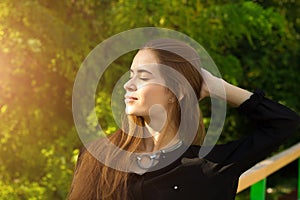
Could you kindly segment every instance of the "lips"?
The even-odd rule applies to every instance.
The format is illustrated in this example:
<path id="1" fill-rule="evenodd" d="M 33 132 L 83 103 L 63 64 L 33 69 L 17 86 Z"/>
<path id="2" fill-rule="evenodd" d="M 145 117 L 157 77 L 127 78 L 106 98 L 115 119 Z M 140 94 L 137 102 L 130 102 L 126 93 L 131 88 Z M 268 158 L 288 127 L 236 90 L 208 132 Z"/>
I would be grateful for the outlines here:
<path id="1" fill-rule="evenodd" d="M 137 100 L 139 99 L 136 97 L 125 95 L 125 103 L 129 103 Z"/>

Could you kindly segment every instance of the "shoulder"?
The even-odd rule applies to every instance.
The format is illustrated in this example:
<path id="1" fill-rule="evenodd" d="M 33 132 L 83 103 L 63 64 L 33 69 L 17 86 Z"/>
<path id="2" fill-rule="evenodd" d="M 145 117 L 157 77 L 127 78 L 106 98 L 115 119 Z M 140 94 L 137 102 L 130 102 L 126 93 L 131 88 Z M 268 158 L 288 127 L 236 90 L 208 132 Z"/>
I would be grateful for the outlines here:
<path id="1" fill-rule="evenodd" d="M 114 135 L 119 134 L 123 131 L 121 130 L 117 130 L 117 131 L 107 136 L 102 136 L 91 140 L 83 144 L 83 146 L 80 150 L 79 156 L 78 157 L 78 161 L 85 159 L 86 160 L 97 160 L 97 161 L 101 160 L 100 158 L 104 156 L 108 153 L 114 148 L 116 148 L 116 144 L 114 144 L 111 140 L 112 137 L 114 137 Z"/>
<path id="2" fill-rule="evenodd" d="M 96 139 L 88 142 L 81 147 L 79 151 L 77 162 L 77 164 L 81 164 L 82 161 L 86 162 L 86 161 L 90 162 L 98 160 L 96 158 L 99 153 L 100 151 L 101 153 L 101 149 L 105 148 L 104 146 L 106 142 L 105 143 L 105 138 L 101 137 L 101 138 Z"/>

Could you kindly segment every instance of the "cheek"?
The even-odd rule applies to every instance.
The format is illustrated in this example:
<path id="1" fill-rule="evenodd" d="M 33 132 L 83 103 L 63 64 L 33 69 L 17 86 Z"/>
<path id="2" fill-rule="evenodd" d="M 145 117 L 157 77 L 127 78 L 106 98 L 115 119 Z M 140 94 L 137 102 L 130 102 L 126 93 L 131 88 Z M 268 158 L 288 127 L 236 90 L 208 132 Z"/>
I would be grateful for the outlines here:
<path id="1" fill-rule="evenodd" d="M 150 88 L 146 88 L 142 91 L 141 92 L 141 99 L 143 104 L 146 104 L 150 106 L 156 104 L 162 105 L 162 106 L 166 107 L 168 103 L 168 95 L 165 89 L 166 88 L 158 87 L 152 87 Z"/>

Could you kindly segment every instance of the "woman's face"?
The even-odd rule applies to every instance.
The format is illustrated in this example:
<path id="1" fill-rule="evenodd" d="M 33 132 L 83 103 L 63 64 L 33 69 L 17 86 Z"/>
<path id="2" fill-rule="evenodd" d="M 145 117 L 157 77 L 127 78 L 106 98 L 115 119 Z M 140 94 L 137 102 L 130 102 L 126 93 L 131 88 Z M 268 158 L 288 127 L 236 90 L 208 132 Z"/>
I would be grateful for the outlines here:
<path id="1" fill-rule="evenodd" d="M 162 108 L 167 112 L 170 105 L 170 99 L 172 99 L 172 93 L 164 87 L 165 83 L 163 79 L 159 70 L 159 65 L 158 60 L 154 53 L 150 50 L 140 50 L 136 55 L 133 60 L 130 70 L 130 79 L 123 85 L 126 91 L 125 98 L 126 110 L 126 114 L 138 116 L 149 117 L 151 111 L 151 116 L 159 114 L 162 112 Z"/>

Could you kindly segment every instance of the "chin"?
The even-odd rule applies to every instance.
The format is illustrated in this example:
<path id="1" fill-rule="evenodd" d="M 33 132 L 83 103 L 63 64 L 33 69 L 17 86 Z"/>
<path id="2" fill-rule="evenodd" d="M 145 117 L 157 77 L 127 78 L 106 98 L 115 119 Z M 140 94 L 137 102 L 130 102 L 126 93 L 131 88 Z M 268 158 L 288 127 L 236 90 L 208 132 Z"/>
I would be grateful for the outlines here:
<path id="1" fill-rule="evenodd" d="M 144 116 L 146 115 L 142 112 L 130 107 L 126 107 L 125 109 L 125 113 L 128 115 L 140 116 Z"/>
<path id="2" fill-rule="evenodd" d="M 128 115 L 137 115 L 137 114 L 134 109 L 126 107 L 125 109 L 125 113 Z"/>

